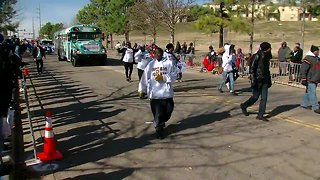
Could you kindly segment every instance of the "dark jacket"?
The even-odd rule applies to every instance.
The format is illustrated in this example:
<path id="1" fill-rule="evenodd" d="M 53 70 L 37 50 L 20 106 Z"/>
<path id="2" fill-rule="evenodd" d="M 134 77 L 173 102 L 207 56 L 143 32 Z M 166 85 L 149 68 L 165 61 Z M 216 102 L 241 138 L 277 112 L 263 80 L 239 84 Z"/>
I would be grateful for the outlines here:
<path id="1" fill-rule="evenodd" d="M 301 67 L 301 76 L 302 80 L 306 80 L 309 82 L 315 83 L 319 83 L 320 81 L 320 62 L 319 57 L 316 57 L 313 53 L 309 51 L 306 56 L 303 60 Z"/>
<path id="2" fill-rule="evenodd" d="M 304 50 L 300 49 L 296 52 L 291 52 L 291 57 L 290 58 L 291 62 L 296 63 L 302 64 L 301 63 L 303 62 L 301 61 L 303 57 L 303 51 Z"/>
<path id="3" fill-rule="evenodd" d="M 257 53 L 252 56 L 250 68 L 251 86 L 254 89 L 261 89 L 261 87 L 265 84 L 269 85 L 267 86 L 270 87 L 272 86 L 270 71 L 270 59 L 272 58 L 271 54 L 267 54 L 264 52 L 260 50 Z"/>
<path id="4" fill-rule="evenodd" d="M 1 86 L 0 91 L 0 117 L 5 117 L 7 113 L 9 105 L 11 101 L 13 85 L 13 77 L 14 77 L 12 61 L 11 62 L 11 57 L 9 54 L 11 49 L 7 46 L 3 44 L 0 44 L 0 82 Z"/>
<path id="5" fill-rule="evenodd" d="M 33 49 L 32 54 L 33 58 L 37 58 L 38 52 L 38 48 L 36 48 L 39 47 L 40 51 L 41 60 L 44 56 L 45 58 L 45 50 L 40 46 L 35 47 Z"/>
<path id="6" fill-rule="evenodd" d="M 179 54 L 181 53 L 181 45 L 179 44 L 177 44 L 175 48 L 174 53 Z"/>
<path id="7" fill-rule="evenodd" d="M 186 54 L 194 54 L 195 52 L 195 51 L 194 47 L 190 46 L 189 47 L 186 52 Z"/>
<path id="8" fill-rule="evenodd" d="M 216 54 L 214 50 L 213 50 L 209 52 L 208 52 L 207 56 L 210 64 L 212 62 L 215 61 L 216 57 Z"/>

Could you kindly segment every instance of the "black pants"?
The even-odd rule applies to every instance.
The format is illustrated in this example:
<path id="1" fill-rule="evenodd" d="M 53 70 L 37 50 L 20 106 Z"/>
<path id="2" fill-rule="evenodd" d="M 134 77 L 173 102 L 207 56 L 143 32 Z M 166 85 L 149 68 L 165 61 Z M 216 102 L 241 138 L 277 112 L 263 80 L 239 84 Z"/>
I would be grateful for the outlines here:
<path id="1" fill-rule="evenodd" d="M 165 126 L 165 122 L 167 122 L 170 118 L 174 108 L 174 103 L 173 98 L 170 98 L 166 99 L 151 99 L 150 102 L 151 108 L 154 118 L 155 127 L 163 127 Z"/>
<path id="2" fill-rule="evenodd" d="M 124 62 L 125 72 L 126 78 L 131 80 L 131 76 L 133 69 L 133 63 L 130 63 Z"/>
<path id="3" fill-rule="evenodd" d="M 42 73 L 43 65 L 43 61 L 41 58 L 40 60 L 36 60 L 37 70 L 38 74 Z"/>
<path id="4" fill-rule="evenodd" d="M 1 89 L 0 92 L 0 100 L 1 98 L 0 105 L 0 118 L 2 117 L 6 117 L 7 115 L 8 109 L 12 98 L 13 86 L 8 84 L 6 84 L 6 87 Z M 0 120 L 1 121 L 1 118 Z M 0 122 L 1 123 L 3 122 Z"/>
<path id="5" fill-rule="evenodd" d="M 182 78 L 182 73 L 180 72 L 181 73 L 177 73 L 177 80 L 181 80 Z"/>
<path id="6" fill-rule="evenodd" d="M 138 69 L 138 75 L 139 81 L 140 81 L 143 74 L 144 70 Z"/>

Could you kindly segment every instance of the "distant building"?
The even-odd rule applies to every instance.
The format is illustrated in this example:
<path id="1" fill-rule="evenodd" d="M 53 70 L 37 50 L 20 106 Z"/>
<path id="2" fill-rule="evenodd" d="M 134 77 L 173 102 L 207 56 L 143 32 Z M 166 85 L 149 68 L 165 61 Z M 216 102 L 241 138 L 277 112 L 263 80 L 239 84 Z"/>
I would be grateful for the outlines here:
<path id="1" fill-rule="evenodd" d="M 299 21 L 300 19 L 300 11 L 301 11 L 300 7 L 290 6 L 279 6 L 278 8 L 280 15 L 280 21 Z"/>
<path id="2" fill-rule="evenodd" d="M 271 6 L 270 6 L 263 4 L 255 4 L 254 10 L 254 16 L 257 17 L 264 18 L 270 21 L 302 21 L 303 19 L 303 10 L 298 6 L 280 6 L 272 12 L 270 12 Z M 317 17 L 312 17 L 312 16 L 307 9 L 304 16 L 306 21 L 317 21 Z M 245 17 L 251 17 L 251 6 L 249 3 L 248 10 L 250 11 L 246 13 L 242 12 L 238 14 L 238 16 Z M 215 4 L 211 5 L 203 5 L 204 7 L 208 7 L 212 9 L 214 11 L 219 11 L 220 7 L 219 5 Z M 234 11 L 235 11 L 241 7 L 239 5 L 235 5 L 230 8 Z M 279 1 L 277 1 L 277 3 L 282 3 Z"/>

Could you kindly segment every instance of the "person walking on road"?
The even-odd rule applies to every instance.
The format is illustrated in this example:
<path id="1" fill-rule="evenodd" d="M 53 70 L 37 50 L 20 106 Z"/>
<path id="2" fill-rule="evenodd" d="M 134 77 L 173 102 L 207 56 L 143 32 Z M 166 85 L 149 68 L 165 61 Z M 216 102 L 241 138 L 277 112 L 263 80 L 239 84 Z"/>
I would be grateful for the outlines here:
<path id="1" fill-rule="evenodd" d="M 45 54 L 45 50 L 41 47 L 37 41 L 36 40 L 33 50 L 32 54 L 37 66 L 37 71 L 39 76 L 43 71 L 43 58 L 46 58 Z"/>
<path id="2" fill-rule="evenodd" d="M 240 105 L 242 112 L 245 116 L 248 116 L 247 108 L 251 106 L 258 100 L 259 96 L 261 96 L 258 115 L 255 119 L 266 121 L 270 121 L 263 115 L 265 114 L 268 94 L 268 88 L 270 88 L 272 84 L 271 80 L 270 69 L 269 64 L 272 57 L 271 51 L 271 47 L 270 43 L 266 42 L 264 42 L 260 44 L 260 49 L 257 53 L 253 55 L 251 61 L 250 70 L 251 86 L 253 94 L 248 100 Z"/>
<path id="3" fill-rule="evenodd" d="M 177 79 L 176 77 L 177 82 L 182 82 L 182 67 L 179 65 L 181 64 L 179 59 L 178 59 L 174 53 L 174 45 L 171 43 L 170 43 L 166 45 L 166 49 L 164 53 L 164 57 L 167 58 L 167 59 L 172 61 L 174 65 L 177 69 Z"/>
<path id="4" fill-rule="evenodd" d="M 162 139 L 164 138 L 164 132 L 165 124 L 170 118 L 174 108 L 174 103 L 173 98 L 174 94 L 172 84 L 175 80 L 176 76 L 176 69 L 172 61 L 168 60 L 167 58 L 163 57 L 163 51 L 160 47 L 155 50 L 155 60 L 151 61 L 145 69 L 144 74 L 143 72 L 142 78 L 139 84 L 139 88 L 140 96 L 147 94 L 150 99 L 151 110 L 153 114 L 154 120 L 154 124 L 156 131 L 157 138 Z"/>
<path id="5" fill-rule="evenodd" d="M 134 50 L 131 46 L 131 43 L 129 42 L 127 42 L 125 47 L 120 51 L 122 54 L 121 60 L 124 62 L 125 72 L 126 77 L 126 81 L 131 82 L 131 77 L 133 69 L 134 59 Z"/>
<path id="6" fill-rule="evenodd" d="M 301 106 L 302 108 L 309 109 L 311 105 L 311 107 L 314 112 L 320 114 L 319 104 L 317 99 L 316 92 L 316 88 L 318 84 L 320 81 L 320 61 L 318 55 L 319 57 L 319 48 L 315 46 L 312 45 L 310 50 L 307 54 L 303 61 L 301 68 L 301 74 L 302 82 L 301 80 L 302 85 L 306 86 L 306 91 L 302 99 Z"/>
<path id="7" fill-rule="evenodd" d="M 224 47 L 225 51 L 222 57 L 222 66 L 223 70 L 222 74 L 222 78 L 219 85 L 218 91 L 221 93 L 223 93 L 223 92 L 222 88 L 225 83 L 226 85 L 226 81 L 228 77 L 230 93 L 234 95 L 237 95 L 234 90 L 234 80 L 233 69 L 233 65 L 235 62 L 235 58 L 234 45 L 232 45 L 226 44 Z"/>
<path id="8" fill-rule="evenodd" d="M 145 68 L 151 60 L 150 54 L 145 50 L 145 45 L 141 46 L 140 47 L 140 48 L 136 54 L 135 52 L 135 62 L 137 62 L 138 75 L 139 81 L 140 81 Z"/>

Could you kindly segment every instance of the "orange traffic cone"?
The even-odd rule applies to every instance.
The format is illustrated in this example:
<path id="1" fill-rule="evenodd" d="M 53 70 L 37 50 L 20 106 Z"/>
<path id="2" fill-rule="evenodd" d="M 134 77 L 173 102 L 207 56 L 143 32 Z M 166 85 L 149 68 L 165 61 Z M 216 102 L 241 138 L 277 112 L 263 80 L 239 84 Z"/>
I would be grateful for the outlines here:
<path id="1" fill-rule="evenodd" d="M 42 161 L 49 161 L 53 160 L 62 159 L 63 157 L 63 155 L 58 151 L 56 149 L 54 136 L 51 119 L 51 112 L 47 111 L 46 114 L 46 123 L 45 128 L 44 147 L 44 152 L 38 153 L 37 152 L 37 157 Z"/>

